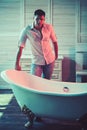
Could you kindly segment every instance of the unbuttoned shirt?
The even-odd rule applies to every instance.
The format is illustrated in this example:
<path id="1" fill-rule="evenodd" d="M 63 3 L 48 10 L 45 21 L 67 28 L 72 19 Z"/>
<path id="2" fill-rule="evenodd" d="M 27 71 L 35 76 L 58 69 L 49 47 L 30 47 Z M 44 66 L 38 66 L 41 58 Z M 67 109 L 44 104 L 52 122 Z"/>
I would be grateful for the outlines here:
<path id="1" fill-rule="evenodd" d="M 52 63 L 55 59 L 55 55 L 54 50 L 52 46 L 52 42 L 54 45 L 56 41 L 57 43 L 57 39 L 53 28 L 52 25 L 45 23 L 44 24 L 42 28 L 41 32 L 33 27 L 33 23 L 31 26 L 29 25 L 22 30 L 19 40 L 19 46 L 24 47 L 25 47 L 26 41 L 28 39 L 29 39 L 31 47 L 32 55 L 32 63 L 34 64 L 43 65 Z"/>

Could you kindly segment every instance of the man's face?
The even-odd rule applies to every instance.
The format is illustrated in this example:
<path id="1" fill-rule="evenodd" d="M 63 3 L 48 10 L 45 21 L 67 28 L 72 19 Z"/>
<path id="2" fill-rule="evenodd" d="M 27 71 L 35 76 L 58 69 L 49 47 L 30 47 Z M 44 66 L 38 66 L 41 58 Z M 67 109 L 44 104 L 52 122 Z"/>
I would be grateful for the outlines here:
<path id="1" fill-rule="evenodd" d="M 45 16 L 43 15 L 41 16 L 37 15 L 35 16 L 34 17 L 34 26 L 38 28 L 41 28 L 45 21 Z"/>

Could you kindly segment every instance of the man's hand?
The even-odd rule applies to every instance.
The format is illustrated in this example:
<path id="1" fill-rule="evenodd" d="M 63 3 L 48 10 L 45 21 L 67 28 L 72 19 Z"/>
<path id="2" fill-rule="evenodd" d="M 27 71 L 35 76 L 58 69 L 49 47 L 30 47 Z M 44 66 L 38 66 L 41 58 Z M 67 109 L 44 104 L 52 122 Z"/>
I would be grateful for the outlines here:
<path id="1" fill-rule="evenodd" d="M 19 47 L 19 48 L 16 59 L 15 69 L 21 71 L 20 60 L 22 53 L 22 51 L 23 47 Z"/>

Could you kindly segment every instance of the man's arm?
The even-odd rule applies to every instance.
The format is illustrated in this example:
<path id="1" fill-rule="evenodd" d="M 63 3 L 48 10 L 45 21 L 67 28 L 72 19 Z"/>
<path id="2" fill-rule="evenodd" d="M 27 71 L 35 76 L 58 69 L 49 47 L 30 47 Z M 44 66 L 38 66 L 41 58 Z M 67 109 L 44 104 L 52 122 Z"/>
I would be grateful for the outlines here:
<path id="1" fill-rule="evenodd" d="M 21 70 L 20 61 L 20 60 L 22 53 L 23 47 L 19 47 L 19 48 L 16 59 L 15 68 L 17 70 Z"/>
<path id="2" fill-rule="evenodd" d="M 54 29 L 52 25 L 50 25 L 51 32 L 50 37 L 52 41 L 54 48 L 55 56 L 55 60 L 57 60 L 58 56 L 58 46 L 56 34 L 55 35 Z"/>
<path id="3" fill-rule="evenodd" d="M 53 43 L 54 47 L 55 55 L 55 60 L 57 60 L 58 56 L 58 46 L 57 42 L 55 42 Z"/>

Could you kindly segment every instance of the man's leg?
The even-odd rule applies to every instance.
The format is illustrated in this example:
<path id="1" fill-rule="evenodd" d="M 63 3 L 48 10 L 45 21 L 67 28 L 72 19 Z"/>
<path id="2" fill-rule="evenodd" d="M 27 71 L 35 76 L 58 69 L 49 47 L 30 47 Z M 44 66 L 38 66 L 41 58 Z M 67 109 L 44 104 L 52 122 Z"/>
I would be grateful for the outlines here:
<path id="1" fill-rule="evenodd" d="M 31 74 L 41 77 L 42 73 L 42 69 L 41 65 L 32 64 L 31 67 Z"/>
<path id="2" fill-rule="evenodd" d="M 51 62 L 53 63 L 47 64 L 43 67 L 43 78 L 50 79 L 51 79 L 51 78 L 53 71 L 55 62 Z"/>

